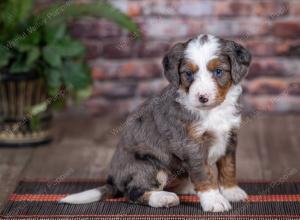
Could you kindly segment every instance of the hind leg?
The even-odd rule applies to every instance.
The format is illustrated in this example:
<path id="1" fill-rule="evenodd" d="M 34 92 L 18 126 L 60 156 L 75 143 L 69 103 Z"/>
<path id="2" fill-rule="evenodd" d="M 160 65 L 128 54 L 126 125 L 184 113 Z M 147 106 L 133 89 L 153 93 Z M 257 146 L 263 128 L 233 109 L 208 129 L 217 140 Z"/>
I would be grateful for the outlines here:
<path id="1" fill-rule="evenodd" d="M 168 175 L 164 170 L 160 170 L 153 173 L 155 175 L 142 175 L 143 179 L 140 172 L 139 175 L 133 177 L 126 187 L 127 189 L 125 196 L 129 198 L 130 201 L 157 208 L 162 207 L 170 207 L 175 206 L 179 204 L 179 199 L 177 195 L 173 192 L 163 191 L 165 187 L 168 183 Z"/>

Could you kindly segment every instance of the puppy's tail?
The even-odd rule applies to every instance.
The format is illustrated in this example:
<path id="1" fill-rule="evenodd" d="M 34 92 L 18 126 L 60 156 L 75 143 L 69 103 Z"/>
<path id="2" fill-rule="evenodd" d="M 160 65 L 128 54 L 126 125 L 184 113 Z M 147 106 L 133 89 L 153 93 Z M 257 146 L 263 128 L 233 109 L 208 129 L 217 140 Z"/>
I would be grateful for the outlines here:
<path id="1" fill-rule="evenodd" d="M 84 191 L 79 193 L 72 194 L 65 197 L 59 201 L 60 203 L 79 204 L 90 203 L 113 197 L 115 193 L 114 194 L 114 190 L 113 186 L 107 184 L 98 188 L 93 189 Z"/>

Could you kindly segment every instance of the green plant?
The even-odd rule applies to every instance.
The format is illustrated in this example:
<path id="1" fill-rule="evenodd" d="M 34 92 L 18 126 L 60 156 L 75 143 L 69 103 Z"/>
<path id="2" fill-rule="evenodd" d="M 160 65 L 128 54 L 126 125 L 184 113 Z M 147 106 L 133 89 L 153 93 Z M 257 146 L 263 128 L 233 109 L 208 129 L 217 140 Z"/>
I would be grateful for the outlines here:
<path id="1" fill-rule="evenodd" d="M 122 27 L 139 36 L 139 31 L 137 26 L 130 18 L 119 11 L 106 2 L 101 2 L 86 4 L 75 4 L 73 0 L 66 1 L 62 4 L 55 4 L 45 9 L 38 10 L 34 10 L 35 0 L 1 0 L 0 5 L 0 71 L 10 74 L 25 74 L 31 72 L 35 72 L 45 79 L 51 102 L 42 103 L 32 112 L 39 112 L 37 109 L 45 110 L 48 104 L 55 105 L 57 99 L 55 98 L 62 88 L 66 89 L 68 96 L 78 100 L 89 95 L 89 87 L 91 83 L 91 76 L 89 68 L 84 61 L 85 49 L 81 43 L 70 36 L 67 30 L 67 22 L 75 18 L 83 16 L 91 16 L 102 17 L 110 20 Z"/>

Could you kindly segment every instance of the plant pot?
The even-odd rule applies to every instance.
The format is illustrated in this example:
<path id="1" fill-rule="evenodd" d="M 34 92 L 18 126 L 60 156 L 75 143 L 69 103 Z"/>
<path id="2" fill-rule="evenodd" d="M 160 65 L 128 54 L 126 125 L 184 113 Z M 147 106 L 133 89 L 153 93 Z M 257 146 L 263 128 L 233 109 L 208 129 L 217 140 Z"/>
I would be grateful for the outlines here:
<path id="1" fill-rule="evenodd" d="M 40 122 L 38 128 L 34 127 L 31 122 L 32 117 L 29 113 L 31 108 L 35 105 L 47 100 L 47 91 L 43 80 L 34 73 L 18 74 L 17 75 L 11 74 L 2 74 L 1 72 L 0 77 L 0 146 L 35 146 L 45 144 L 51 142 L 51 127 L 52 115 L 50 111 L 48 110 L 44 112 L 39 116 Z"/>

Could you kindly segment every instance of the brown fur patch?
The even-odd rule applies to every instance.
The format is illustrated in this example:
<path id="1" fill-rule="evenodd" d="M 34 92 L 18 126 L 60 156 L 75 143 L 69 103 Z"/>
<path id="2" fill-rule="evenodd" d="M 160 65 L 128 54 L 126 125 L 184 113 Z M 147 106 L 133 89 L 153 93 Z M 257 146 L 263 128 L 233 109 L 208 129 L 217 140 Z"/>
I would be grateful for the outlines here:
<path id="1" fill-rule="evenodd" d="M 210 60 L 207 65 L 207 69 L 211 72 L 213 72 L 215 69 L 220 67 L 221 61 L 217 58 Z"/>
<path id="2" fill-rule="evenodd" d="M 224 187 L 232 187 L 237 185 L 236 180 L 236 161 L 235 157 L 237 142 L 237 129 L 232 129 L 230 133 L 230 135 L 227 146 L 227 151 L 225 156 L 221 157 L 217 163 L 218 172 L 218 176 L 220 184 Z"/>
<path id="3" fill-rule="evenodd" d="M 212 73 L 218 68 L 222 70 L 223 71 L 223 75 L 219 78 L 218 78 L 214 76 L 213 78 L 215 81 L 217 86 L 217 90 L 216 101 L 219 103 L 223 102 L 226 96 L 226 95 L 232 84 L 232 79 L 230 73 L 228 60 L 226 59 L 219 59 L 217 58 L 210 61 L 207 66 L 208 70 L 212 72 Z"/>
<path id="4" fill-rule="evenodd" d="M 209 165 L 206 165 L 205 170 L 207 174 L 208 178 L 208 180 L 204 181 L 202 181 L 195 183 L 195 188 L 197 192 L 201 192 L 206 191 L 211 189 L 215 189 L 218 188 L 217 180 L 216 176 L 213 171 L 213 167 Z"/>
<path id="5" fill-rule="evenodd" d="M 218 92 L 216 98 L 217 101 L 221 103 L 222 102 L 223 102 L 226 96 L 226 95 L 232 84 L 232 81 L 230 80 L 226 83 L 225 87 L 224 85 L 223 87 L 218 84 Z"/>
<path id="6" fill-rule="evenodd" d="M 182 62 L 182 66 L 180 66 L 184 69 L 186 69 L 192 71 L 194 73 L 196 73 L 199 69 L 198 65 L 187 59 L 184 59 Z"/>
<path id="7" fill-rule="evenodd" d="M 139 200 L 140 203 L 147 205 L 149 204 L 149 200 L 151 195 L 151 192 L 145 192 L 141 197 Z"/>
<path id="8" fill-rule="evenodd" d="M 186 74 L 186 72 L 192 72 L 194 75 L 199 69 L 198 65 L 195 64 L 189 60 L 186 59 L 182 61 L 180 68 L 180 82 L 181 88 L 182 86 L 187 93 L 190 86 L 192 83 L 193 79 L 189 78 Z"/>
<path id="9" fill-rule="evenodd" d="M 188 124 L 187 127 L 186 126 L 188 136 L 197 143 L 202 143 L 206 141 L 213 141 L 214 137 L 213 133 L 209 131 L 205 131 L 203 134 L 199 134 L 197 131 L 196 126 L 195 124 Z"/>
<path id="10" fill-rule="evenodd" d="M 228 154 L 219 159 L 219 160 L 217 163 L 218 171 L 218 175 L 219 181 L 221 185 L 222 186 L 226 188 L 232 187 L 237 185 L 236 180 L 236 168 L 235 157 L 234 153 L 229 153 L 231 154 Z"/>

